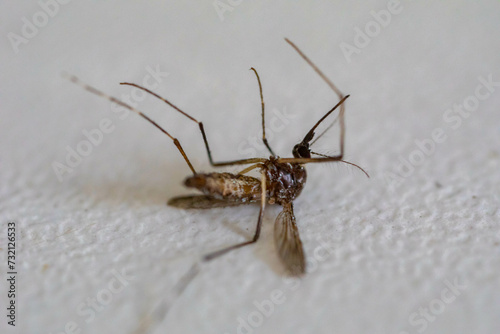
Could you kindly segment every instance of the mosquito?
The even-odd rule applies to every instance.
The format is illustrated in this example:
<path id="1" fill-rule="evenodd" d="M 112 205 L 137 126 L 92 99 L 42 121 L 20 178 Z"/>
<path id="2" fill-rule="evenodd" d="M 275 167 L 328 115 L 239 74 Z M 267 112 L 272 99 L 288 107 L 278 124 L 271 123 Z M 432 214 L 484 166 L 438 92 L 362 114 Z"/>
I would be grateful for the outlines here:
<path id="1" fill-rule="evenodd" d="M 286 38 L 284 39 L 301 56 L 338 96 L 339 102 L 318 120 L 300 142 L 293 147 L 291 158 L 281 158 L 275 154 L 266 138 L 265 123 L 265 106 L 261 81 L 255 68 L 251 68 L 258 82 L 261 102 L 262 140 L 270 154 L 269 158 L 251 158 L 218 162 L 213 160 L 205 129 L 202 123 L 167 100 L 148 89 L 136 84 L 123 82 L 119 84 L 132 86 L 142 90 L 161 100 L 178 112 L 197 124 L 201 133 L 210 164 L 215 167 L 250 165 L 236 174 L 225 172 L 197 173 L 179 141 L 150 118 L 135 108 L 84 83 L 74 76 L 69 76 L 70 80 L 92 93 L 107 99 L 140 115 L 169 137 L 177 148 L 189 167 L 193 175 L 186 178 L 184 182 L 185 186 L 199 190 L 203 194 L 174 197 L 168 201 L 167 205 L 183 209 L 205 209 L 237 206 L 252 203 L 260 203 L 260 209 L 253 239 L 221 249 L 203 256 L 203 261 L 210 261 L 233 250 L 256 243 L 260 236 L 264 213 L 267 204 L 277 204 L 282 206 L 282 212 L 277 216 L 274 226 L 274 242 L 281 261 L 291 276 L 302 276 L 306 271 L 306 262 L 293 208 L 293 201 L 301 194 L 307 179 L 305 165 L 311 163 L 343 162 L 358 168 L 368 177 L 370 176 L 358 165 L 343 160 L 344 153 L 345 123 L 344 119 L 345 101 L 350 95 L 345 96 L 293 42 Z M 310 147 L 338 121 L 340 128 L 340 154 L 330 156 L 312 151 Z M 314 140 L 316 128 L 339 107 L 339 113 L 330 125 Z M 246 174 L 256 169 L 260 171 L 260 179 Z"/>

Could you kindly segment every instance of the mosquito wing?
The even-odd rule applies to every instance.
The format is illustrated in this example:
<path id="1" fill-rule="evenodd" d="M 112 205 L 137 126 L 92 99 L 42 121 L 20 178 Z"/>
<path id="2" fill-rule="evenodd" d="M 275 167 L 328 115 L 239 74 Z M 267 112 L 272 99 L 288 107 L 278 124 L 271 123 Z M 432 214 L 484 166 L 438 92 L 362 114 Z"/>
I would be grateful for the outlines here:
<path id="1" fill-rule="evenodd" d="M 214 198 L 209 196 L 203 195 L 192 195 L 190 196 L 183 196 L 175 197 L 171 199 L 167 202 L 167 205 L 183 209 L 203 209 L 220 208 L 225 207 L 238 206 L 243 204 L 247 204 L 247 202 L 233 201 L 228 201 Z"/>
<path id="2" fill-rule="evenodd" d="M 306 266 L 302 243 L 300 239 L 299 232 L 297 228 L 293 211 L 293 203 L 283 205 L 283 210 L 276 219 L 274 229 L 274 239 L 277 250 L 282 261 L 291 274 L 295 276 L 301 275 L 305 273 Z"/>

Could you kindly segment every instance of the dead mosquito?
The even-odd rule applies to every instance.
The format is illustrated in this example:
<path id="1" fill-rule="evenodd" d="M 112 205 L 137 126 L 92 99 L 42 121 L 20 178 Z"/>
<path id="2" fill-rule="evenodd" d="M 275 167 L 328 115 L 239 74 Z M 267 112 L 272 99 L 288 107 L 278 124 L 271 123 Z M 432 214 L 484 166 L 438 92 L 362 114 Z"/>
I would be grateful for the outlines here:
<path id="1" fill-rule="evenodd" d="M 250 68 L 255 74 L 259 85 L 262 113 L 262 139 L 270 154 L 269 158 L 251 158 L 231 161 L 217 162 L 213 160 L 203 123 L 189 115 L 167 100 L 147 89 L 132 83 L 120 83 L 143 90 L 160 99 L 198 125 L 202 135 L 210 164 L 215 167 L 239 165 L 251 165 L 236 174 L 224 172 L 197 173 L 178 140 L 143 113 L 119 100 L 104 93 L 84 83 L 74 76 L 69 76 L 70 80 L 91 92 L 139 114 L 171 138 L 194 175 L 188 177 L 184 183 L 187 187 L 199 189 L 204 195 L 195 195 L 175 197 L 168 201 L 168 205 L 184 209 L 204 209 L 235 206 L 251 203 L 260 202 L 260 210 L 254 235 L 251 240 L 233 245 L 204 256 L 203 261 L 209 261 L 235 249 L 255 243 L 259 238 L 266 204 L 279 204 L 284 208 L 276 219 L 274 227 L 274 240 L 281 261 L 291 274 L 297 276 L 304 274 L 306 270 L 306 262 L 293 210 L 293 202 L 300 194 L 306 182 L 307 174 L 304 165 L 310 163 L 343 162 L 359 168 L 368 176 L 364 170 L 355 164 L 343 160 L 345 128 L 344 115 L 344 102 L 350 95 L 344 96 L 340 91 L 291 40 L 285 39 L 328 85 L 338 96 L 340 101 L 330 110 L 308 131 L 303 140 L 294 146 L 292 152 L 294 158 L 281 158 L 275 155 L 266 138 L 265 131 L 265 107 L 260 79 L 256 69 Z M 329 156 L 311 151 L 311 145 L 335 124 L 338 119 L 340 128 L 340 154 L 333 156 Z M 316 128 L 334 111 L 340 107 L 337 118 L 313 141 Z M 260 179 L 245 174 L 255 169 L 260 170 Z"/>

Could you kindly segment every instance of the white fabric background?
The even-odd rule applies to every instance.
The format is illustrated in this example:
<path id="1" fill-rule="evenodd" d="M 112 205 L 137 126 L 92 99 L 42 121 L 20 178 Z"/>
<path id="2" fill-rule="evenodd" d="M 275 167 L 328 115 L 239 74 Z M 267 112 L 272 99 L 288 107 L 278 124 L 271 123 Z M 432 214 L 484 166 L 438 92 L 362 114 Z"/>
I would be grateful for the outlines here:
<path id="1" fill-rule="evenodd" d="M 1 271 L 6 268 L 6 222 L 17 222 L 18 306 L 17 328 L 8 327 L 2 310 L 1 333 L 62 333 L 68 323 L 75 322 L 83 333 L 237 333 L 241 319 L 259 322 L 255 303 L 271 298 L 273 290 L 281 290 L 286 300 L 246 333 L 499 333 L 500 329 L 500 227 L 499 223 L 500 155 L 500 87 L 454 129 L 442 118 L 447 109 L 473 95 L 481 77 L 500 81 L 500 3 L 496 1 L 401 1 L 403 10 L 348 62 L 340 48 L 342 42 L 352 44 L 357 30 L 373 20 L 370 12 L 385 9 L 388 1 L 273 1 L 243 1 L 226 13 L 222 22 L 211 1 L 140 2 L 123 0 L 99 2 L 74 1 L 61 6 L 55 16 L 15 53 L 7 37 L 9 32 L 20 34 L 23 21 L 41 10 L 38 2 L 1 3 L 0 157 Z M 347 159 L 368 169 L 371 179 L 347 165 L 308 166 L 309 179 L 304 192 L 295 203 L 297 220 L 311 270 L 292 291 L 274 250 L 271 227 L 280 208 L 270 207 L 266 212 L 262 237 L 256 245 L 233 252 L 204 267 L 173 305 L 166 317 L 152 312 L 156 305 L 167 302 L 173 287 L 199 255 L 251 238 L 259 208 L 247 207 L 188 212 L 165 206 L 168 197 L 189 193 L 181 184 L 190 171 L 169 139 L 135 114 L 121 120 L 107 101 L 93 96 L 60 76 L 64 70 L 117 97 L 130 92 L 130 88 L 117 86 L 122 81 L 141 83 L 150 65 L 169 73 L 155 91 L 204 121 L 216 160 L 243 158 L 251 137 L 260 137 L 260 106 L 255 78 L 248 68 L 259 69 L 270 120 L 275 109 L 290 114 L 284 129 L 276 130 L 270 143 L 281 156 L 286 156 L 316 120 L 338 99 L 283 39 L 290 37 L 350 98 L 347 102 Z M 197 126 L 149 96 L 138 107 L 178 137 L 195 165 L 201 172 L 210 170 Z M 104 117 L 111 119 L 115 127 L 80 165 L 60 183 L 52 169 L 53 161 L 64 162 L 67 146 L 74 148 L 84 139 L 82 131 L 96 128 Z M 388 183 L 385 176 L 398 171 L 401 158 L 407 159 L 417 148 L 415 141 L 431 138 L 434 128 L 442 128 L 448 138 L 396 186 Z M 90 320 L 78 310 L 90 298 L 102 297 L 115 272 L 125 270 L 135 278 Z M 457 281 L 464 286 L 444 305 L 442 295 L 447 283 Z M 315 266 L 314 252 L 324 242 L 333 252 Z M 6 281 L 1 279 L 1 309 L 5 311 Z M 429 308 L 429 318 L 419 315 Z M 324 152 L 336 148 L 324 145 Z"/>

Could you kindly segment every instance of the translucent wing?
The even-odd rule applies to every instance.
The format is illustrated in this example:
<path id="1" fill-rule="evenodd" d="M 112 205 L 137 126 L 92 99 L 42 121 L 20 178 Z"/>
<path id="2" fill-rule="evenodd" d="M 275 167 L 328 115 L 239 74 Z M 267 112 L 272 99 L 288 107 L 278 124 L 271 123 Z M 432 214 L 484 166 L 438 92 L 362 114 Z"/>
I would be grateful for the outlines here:
<path id="1" fill-rule="evenodd" d="M 295 221 L 295 217 L 293 211 L 293 203 L 283 205 L 283 210 L 276 219 L 274 229 L 274 237 L 277 250 L 282 261 L 291 274 L 295 276 L 301 275 L 305 273 L 306 265 L 302 244 Z"/>
<path id="2" fill-rule="evenodd" d="M 247 202 L 233 201 L 229 201 L 217 199 L 209 196 L 203 195 L 193 195 L 189 196 L 183 196 L 175 197 L 171 199 L 167 202 L 167 205 L 183 209 L 205 209 L 226 207 L 237 206 L 244 204 L 247 204 Z"/>

